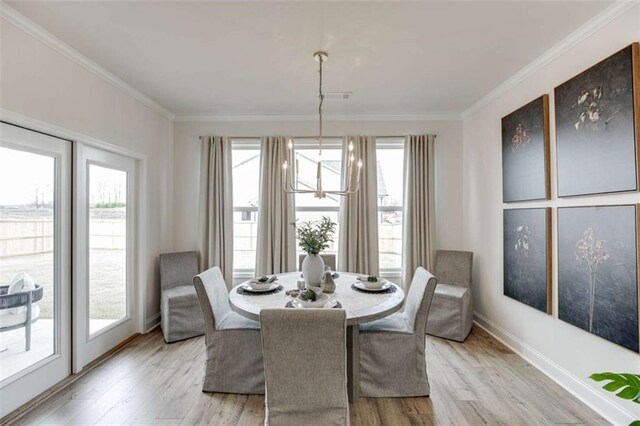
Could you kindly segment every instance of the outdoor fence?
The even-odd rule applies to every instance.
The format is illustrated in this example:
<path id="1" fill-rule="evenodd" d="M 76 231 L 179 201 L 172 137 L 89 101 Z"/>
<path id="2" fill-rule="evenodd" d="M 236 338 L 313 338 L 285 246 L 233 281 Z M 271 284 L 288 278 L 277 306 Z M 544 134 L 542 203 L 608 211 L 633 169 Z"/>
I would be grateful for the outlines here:
<path id="1" fill-rule="evenodd" d="M 53 251 L 53 222 L 49 220 L 27 220 L 23 219 L 17 220 L 0 220 L 0 258 L 24 255 L 47 253 Z M 90 229 L 90 245 L 92 249 L 121 250 L 126 249 L 126 225 L 123 219 L 92 219 Z"/>

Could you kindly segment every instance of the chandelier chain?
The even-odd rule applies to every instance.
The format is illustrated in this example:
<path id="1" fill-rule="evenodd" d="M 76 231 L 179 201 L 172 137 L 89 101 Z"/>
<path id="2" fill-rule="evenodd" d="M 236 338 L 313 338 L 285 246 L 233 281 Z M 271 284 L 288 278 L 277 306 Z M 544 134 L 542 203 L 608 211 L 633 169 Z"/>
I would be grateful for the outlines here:
<path id="1" fill-rule="evenodd" d="M 324 99 L 324 95 L 322 90 L 323 76 L 322 66 L 323 62 L 323 57 L 321 54 L 319 57 L 319 99 L 320 97 L 319 106 L 319 156 L 322 156 L 323 131 L 323 115 L 322 108 Z"/>

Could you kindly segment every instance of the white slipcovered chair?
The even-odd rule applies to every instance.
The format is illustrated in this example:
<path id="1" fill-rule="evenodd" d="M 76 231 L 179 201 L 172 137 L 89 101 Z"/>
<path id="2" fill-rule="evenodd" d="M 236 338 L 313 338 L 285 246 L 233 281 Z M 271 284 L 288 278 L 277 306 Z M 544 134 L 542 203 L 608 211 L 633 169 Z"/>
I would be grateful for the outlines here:
<path id="1" fill-rule="evenodd" d="M 186 252 L 160 254 L 161 309 L 161 327 L 165 341 L 169 343 L 197 336 L 204 334 L 204 323 L 197 296 L 193 283 L 193 277 L 199 272 L 197 252 L 193 251 Z"/>
<path id="2" fill-rule="evenodd" d="M 216 266 L 194 277 L 193 281 L 198 297 L 204 319 L 205 330 L 206 356 L 205 370 L 202 391 L 245 394 L 264 394 L 264 376 L 260 329 L 260 323 L 248 319 L 232 311 L 229 302 L 228 291 L 221 270 Z"/>
<path id="3" fill-rule="evenodd" d="M 431 335 L 460 342 L 464 341 L 472 328 L 473 314 L 473 305 L 471 288 L 472 276 L 473 253 L 462 251 L 437 250 L 434 274 L 438 280 L 427 324 L 426 332 Z"/>
<path id="4" fill-rule="evenodd" d="M 404 310 L 382 319 L 360 325 L 360 394 L 365 397 L 408 397 L 429 395 L 430 390 L 426 366 L 425 347 L 425 330 L 433 295 L 437 282 L 435 277 L 420 266 L 414 274 L 405 302 Z"/>
<path id="5" fill-rule="evenodd" d="M 264 309 L 260 314 L 266 386 L 265 411 L 265 425 L 349 425 L 349 414 L 347 390 L 346 333 L 346 312 L 341 309 Z"/>

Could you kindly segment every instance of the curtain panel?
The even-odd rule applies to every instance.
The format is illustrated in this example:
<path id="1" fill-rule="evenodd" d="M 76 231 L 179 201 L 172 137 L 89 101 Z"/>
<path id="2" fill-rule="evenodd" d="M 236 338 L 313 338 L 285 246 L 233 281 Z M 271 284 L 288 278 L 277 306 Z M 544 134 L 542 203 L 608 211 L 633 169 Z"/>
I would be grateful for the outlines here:
<path id="1" fill-rule="evenodd" d="M 339 235 L 338 268 L 343 271 L 379 275 L 378 231 L 377 214 L 377 166 L 375 137 L 356 136 L 345 138 L 343 142 L 342 159 L 342 181 L 345 186 L 348 180 L 347 167 L 349 159 L 348 143 L 352 140 L 354 147 L 355 163 L 360 157 L 363 161 L 359 192 L 343 197 L 340 207 L 339 220 Z M 357 166 L 354 162 L 354 171 L 351 178 L 354 182 L 357 177 Z"/>
<path id="2" fill-rule="evenodd" d="M 228 289 L 233 286 L 233 215 L 232 182 L 232 149 L 230 139 L 218 136 L 202 137 L 200 173 L 199 212 L 199 237 L 200 267 L 204 270 L 217 266 L 221 269 Z"/>
<path id="3" fill-rule="evenodd" d="M 261 145 L 260 182 L 257 233 L 256 273 L 258 276 L 297 270 L 295 259 L 296 253 L 296 242 L 294 222 L 295 222 L 295 195 L 284 193 L 282 163 L 289 158 L 287 144 L 289 138 L 283 137 L 263 137 Z M 295 173 L 294 164 L 290 164 L 290 172 L 288 176 L 292 180 Z"/>
<path id="4" fill-rule="evenodd" d="M 408 290 L 415 271 L 420 266 L 432 272 L 433 257 L 435 250 L 434 242 L 435 230 L 434 147 L 435 135 L 410 135 L 405 139 L 404 160 L 404 200 L 403 223 L 403 285 L 406 291 Z"/>

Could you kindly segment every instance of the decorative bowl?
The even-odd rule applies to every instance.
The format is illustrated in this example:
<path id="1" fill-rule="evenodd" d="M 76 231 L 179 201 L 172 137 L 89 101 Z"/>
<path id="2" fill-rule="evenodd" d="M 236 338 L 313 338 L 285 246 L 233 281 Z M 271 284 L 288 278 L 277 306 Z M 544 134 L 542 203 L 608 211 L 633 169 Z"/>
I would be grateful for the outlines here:
<path id="1" fill-rule="evenodd" d="M 329 296 L 325 294 L 322 293 L 317 297 L 316 301 L 313 301 L 305 300 L 300 296 L 298 296 L 296 300 L 298 301 L 303 308 L 322 308 L 326 303 L 329 299 Z"/>
<path id="2" fill-rule="evenodd" d="M 248 284 L 251 288 L 258 291 L 263 290 L 270 288 L 275 280 L 275 276 L 271 277 L 261 277 L 255 278 L 249 281 Z M 266 280 L 263 278 L 267 278 Z"/>
<path id="3" fill-rule="evenodd" d="M 379 278 L 375 281 L 373 281 L 361 280 L 362 283 L 367 289 L 371 289 L 376 290 L 381 289 L 386 282 L 386 280 L 382 278 Z"/>
<path id="4" fill-rule="evenodd" d="M 247 283 L 252 289 L 260 291 L 261 290 L 265 290 L 271 287 L 273 283 L 265 282 L 266 283 L 254 282 L 251 281 Z"/>

